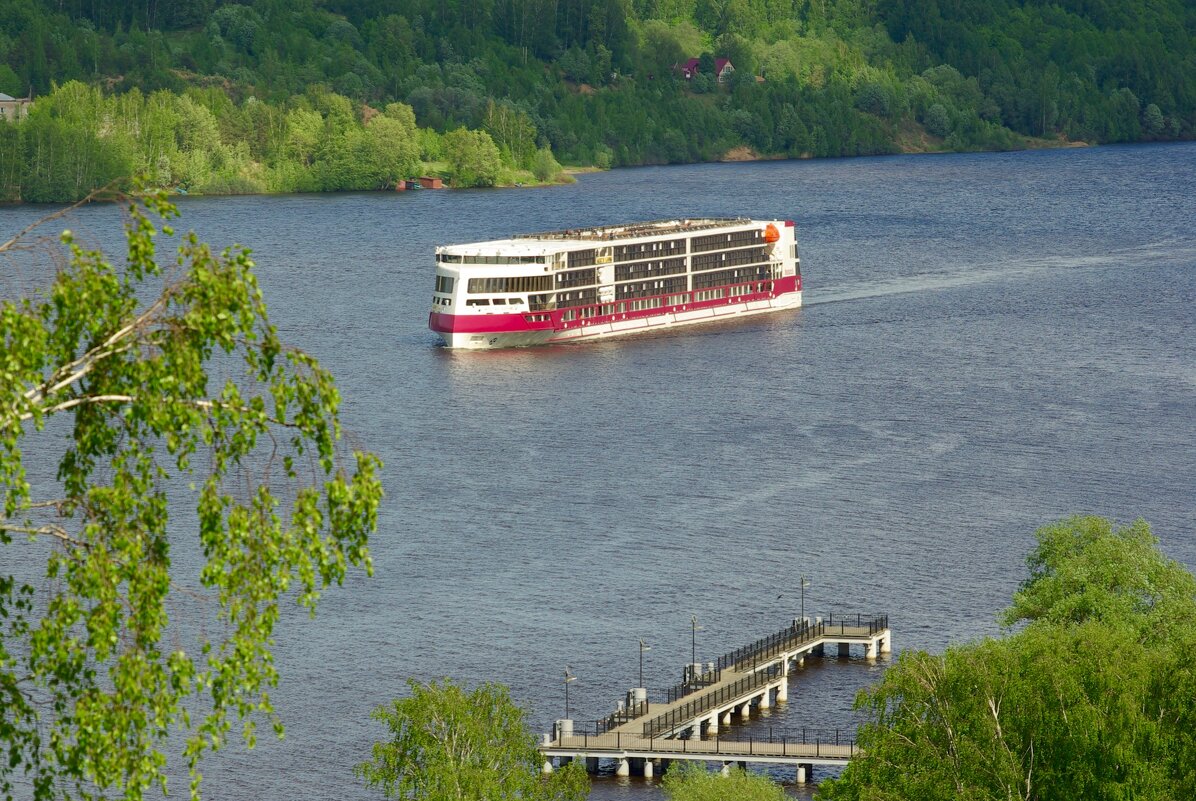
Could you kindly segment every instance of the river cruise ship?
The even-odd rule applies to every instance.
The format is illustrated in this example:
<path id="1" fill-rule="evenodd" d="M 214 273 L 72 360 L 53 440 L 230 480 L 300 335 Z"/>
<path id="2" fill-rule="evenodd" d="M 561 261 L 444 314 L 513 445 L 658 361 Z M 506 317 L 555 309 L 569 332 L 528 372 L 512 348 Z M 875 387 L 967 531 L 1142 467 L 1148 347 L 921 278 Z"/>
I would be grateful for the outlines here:
<path id="1" fill-rule="evenodd" d="M 706 219 L 673 220 L 566 230 L 470 244 L 437 247 L 435 286 L 428 326 L 451 348 L 489 349 L 614 336 L 667 327 L 794 308 L 801 305 L 801 278 L 794 223 L 786 220 Z"/>

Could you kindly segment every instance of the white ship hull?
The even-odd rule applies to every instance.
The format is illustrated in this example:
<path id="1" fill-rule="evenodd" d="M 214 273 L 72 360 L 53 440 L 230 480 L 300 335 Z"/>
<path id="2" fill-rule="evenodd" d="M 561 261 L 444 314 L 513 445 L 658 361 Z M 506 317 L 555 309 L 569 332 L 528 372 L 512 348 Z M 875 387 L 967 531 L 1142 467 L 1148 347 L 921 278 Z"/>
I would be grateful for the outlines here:
<path id="1" fill-rule="evenodd" d="M 436 289 L 428 325 L 452 348 L 491 349 L 596 339 L 797 308 L 801 305 L 801 277 L 793 222 L 739 219 L 678 220 L 571 230 L 437 249 Z"/>

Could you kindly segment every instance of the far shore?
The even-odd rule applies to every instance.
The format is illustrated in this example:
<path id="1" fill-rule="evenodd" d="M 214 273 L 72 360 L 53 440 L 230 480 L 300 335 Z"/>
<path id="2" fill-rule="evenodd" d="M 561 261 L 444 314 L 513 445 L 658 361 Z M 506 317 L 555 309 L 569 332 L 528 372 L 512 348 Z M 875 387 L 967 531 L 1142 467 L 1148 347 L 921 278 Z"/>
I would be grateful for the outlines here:
<path id="1" fill-rule="evenodd" d="M 750 162 L 815 160 L 811 153 L 803 153 L 796 157 L 783 154 L 761 154 L 746 146 L 738 146 L 727 151 L 717 159 L 705 162 L 651 163 L 636 165 L 624 165 L 607 169 L 594 165 L 565 165 L 553 181 L 537 181 L 529 174 L 516 174 L 514 178 L 485 187 L 454 187 L 446 181 L 442 189 L 404 190 L 417 192 L 462 189 L 513 189 L 546 188 L 576 183 L 575 176 L 595 173 L 644 167 L 745 163 Z M 902 142 L 900 151 L 887 154 L 870 154 L 870 158 L 892 155 L 943 155 L 965 153 L 1019 152 L 1025 150 L 1065 149 L 1101 147 L 1084 141 L 1048 138 L 1023 137 L 1021 150 L 997 151 L 957 151 L 942 147 L 941 141 L 918 144 Z M 168 187 L 168 191 L 179 196 L 200 197 L 266 196 L 291 193 L 256 192 L 235 193 L 208 193 L 176 191 Z M 297 194 L 328 194 L 362 192 L 399 192 L 392 189 L 359 189 Z M 0 207 L 24 205 L 61 205 L 57 203 L 38 204 L 26 201 L 0 201 Z M 440 170 L 429 170 L 422 175 L 444 175 Z M 1140 142 L 1123 144 L 1148 145 L 1173 143 Z"/>

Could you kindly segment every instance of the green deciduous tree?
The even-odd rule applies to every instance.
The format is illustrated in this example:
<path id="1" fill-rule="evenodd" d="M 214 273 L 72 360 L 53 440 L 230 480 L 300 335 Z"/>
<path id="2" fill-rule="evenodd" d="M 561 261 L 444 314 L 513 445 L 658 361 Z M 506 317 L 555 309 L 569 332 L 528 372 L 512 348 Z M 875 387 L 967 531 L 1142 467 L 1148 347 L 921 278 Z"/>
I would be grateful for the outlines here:
<path id="1" fill-rule="evenodd" d="M 369 156 L 373 173 L 372 180 L 374 188 L 393 187 L 398 180 L 413 175 L 419 167 L 420 145 L 414 114 L 410 106 L 393 102 L 387 106 L 384 114 L 374 117 L 366 126 Z"/>
<path id="2" fill-rule="evenodd" d="M 580 801 L 588 795 L 590 781 L 577 761 L 545 778 L 539 771 L 542 760 L 522 712 L 511 700 L 505 687 L 487 683 L 469 692 L 448 679 L 426 684 L 409 680 L 411 695 L 375 709 L 373 717 L 388 726 L 390 739 L 374 744 L 371 760 L 357 765 L 354 772 L 370 786 L 380 788 L 387 797 L 420 801 L 488 801 L 508 798 L 520 801 Z"/>
<path id="3" fill-rule="evenodd" d="M 942 656 L 906 651 L 876 688 L 863 692 L 857 702 L 872 718 L 859 732 L 860 753 L 839 779 L 822 785 L 820 798 L 849 799 L 1170 799 L 1185 791 L 1196 776 L 1193 690 L 1196 686 L 1196 577 L 1161 554 L 1145 521 L 1119 529 L 1102 518 L 1078 517 L 1039 529 L 1037 546 L 1029 556 L 1030 577 L 1015 595 L 1004 622 L 1025 627 L 1004 637 L 951 648 Z"/>
<path id="4" fill-rule="evenodd" d="M 267 720 L 282 733 L 268 693 L 279 679 L 270 653 L 282 603 L 290 597 L 313 613 L 323 589 L 341 582 L 351 567 L 371 570 L 366 537 L 374 530 L 381 493 L 376 456 L 357 452 L 354 464 L 344 464 L 339 450 L 338 393 L 330 375 L 309 355 L 284 347 L 270 323 L 248 251 L 235 248 L 217 254 L 191 234 L 181 238 L 176 259 L 158 260 L 158 241 L 177 212 L 160 194 L 125 202 L 127 253 L 113 261 L 62 233 L 62 263 L 47 266 L 48 287 L 37 296 L 0 302 L 0 724 L 0 796 L 12 797 L 14 775 L 30 784 L 19 796 L 140 799 L 151 787 L 165 787 L 166 738 L 176 732 L 198 797 L 200 756 L 225 744 L 235 723 L 252 746 L 256 721 Z M 20 249 L 24 239 L 0 244 L 0 252 Z M 175 563 L 179 549 L 192 560 Z"/>
<path id="5" fill-rule="evenodd" d="M 521 110 L 507 103 L 496 103 L 492 101 L 487 105 L 484 120 L 484 128 L 499 149 L 500 154 L 513 166 L 524 169 L 529 166 L 536 149 L 536 127 L 530 118 Z"/>
<path id="6" fill-rule="evenodd" d="M 1061 625 L 1076 625 L 1092 621 L 1141 629 L 1144 634 L 1167 631 L 1173 626 L 1187 627 L 1196 624 L 1196 578 L 1183 566 L 1162 556 L 1148 524 L 1141 520 L 1119 529 L 1106 519 L 1095 517 L 1078 517 L 1040 528 L 1036 534 L 1038 545 L 1026 559 L 1031 575 L 1014 595 L 1012 605 L 1004 614 L 1004 623 L 1039 622 Z"/>
<path id="7" fill-rule="evenodd" d="M 951 121 L 949 113 L 942 103 L 935 103 L 927 109 L 923 122 L 927 131 L 933 135 L 941 137 L 947 137 L 951 132 Z"/>
<path id="8" fill-rule="evenodd" d="M 702 763 L 682 762 L 665 774 L 663 788 L 669 801 L 725 801 L 729 799 L 736 801 L 783 801 L 788 797 L 780 785 L 767 777 L 736 769 L 725 775 L 708 771 Z"/>
<path id="9" fill-rule="evenodd" d="M 1165 125 L 1165 121 L 1159 106 L 1153 103 L 1149 103 L 1143 111 L 1142 128 L 1149 136 L 1158 136 L 1163 130 Z"/>
<path id="10" fill-rule="evenodd" d="M 496 183 L 501 166 L 499 150 L 490 136 L 484 131 L 473 131 L 465 129 L 458 129 L 447 133 L 442 138 L 444 156 L 447 162 L 453 184 L 460 187 L 485 186 L 492 186 Z"/>
<path id="11" fill-rule="evenodd" d="M 545 147 L 538 150 L 532 160 L 532 171 L 537 180 L 544 182 L 553 181 L 559 176 L 562 170 L 561 166 L 554 157 L 550 148 Z"/>

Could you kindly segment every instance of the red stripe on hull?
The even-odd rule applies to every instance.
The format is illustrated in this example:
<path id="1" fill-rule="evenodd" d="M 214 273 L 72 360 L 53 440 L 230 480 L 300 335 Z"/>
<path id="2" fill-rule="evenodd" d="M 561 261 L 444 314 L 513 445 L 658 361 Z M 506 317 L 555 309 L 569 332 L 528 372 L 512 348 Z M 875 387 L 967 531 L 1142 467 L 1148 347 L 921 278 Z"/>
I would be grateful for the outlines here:
<path id="1" fill-rule="evenodd" d="M 746 304 L 753 301 L 768 300 L 801 290 L 801 276 L 788 276 L 773 280 L 769 289 L 739 295 L 700 301 L 688 300 L 684 303 L 633 310 L 625 308 L 632 301 L 626 300 L 594 305 L 593 309 L 619 304 L 625 309 L 615 314 L 582 316 L 585 307 L 538 312 L 538 315 L 549 314 L 551 319 L 531 321 L 526 313 L 456 315 L 431 311 L 429 318 L 429 329 L 440 334 L 500 334 L 568 331 L 622 321 L 656 317 L 668 314 Z M 690 299 L 698 292 L 685 292 Z"/>
<path id="2" fill-rule="evenodd" d="M 553 328 L 553 322 L 529 323 L 521 313 L 508 314 L 457 315 L 432 312 L 429 316 L 429 329 L 439 333 L 506 333 L 525 332 L 549 329 Z"/>

